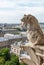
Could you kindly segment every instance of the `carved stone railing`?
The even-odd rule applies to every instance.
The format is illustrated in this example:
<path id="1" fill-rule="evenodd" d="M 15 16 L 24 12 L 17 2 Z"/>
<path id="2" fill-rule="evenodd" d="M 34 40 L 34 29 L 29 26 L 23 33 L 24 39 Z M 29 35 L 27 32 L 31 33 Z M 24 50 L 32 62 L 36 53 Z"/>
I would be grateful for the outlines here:
<path id="1" fill-rule="evenodd" d="M 33 48 L 29 46 L 23 45 L 19 46 L 22 48 L 20 49 L 27 52 L 27 54 L 32 58 L 30 60 L 27 58 L 21 56 L 21 58 L 20 56 L 21 60 L 29 65 L 31 64 L 31 65 L 35 64 L 33 65 L 42 65 L 44 62 L 44 46 L 40 46 L 34 47 Z M 27 61 L 28 61 L 28 62 L 27 63 Z M 30 63 L 30 61 L 31 61 L 31 62 Z M 34 63 L 31 63 L 32 62 Z"/>

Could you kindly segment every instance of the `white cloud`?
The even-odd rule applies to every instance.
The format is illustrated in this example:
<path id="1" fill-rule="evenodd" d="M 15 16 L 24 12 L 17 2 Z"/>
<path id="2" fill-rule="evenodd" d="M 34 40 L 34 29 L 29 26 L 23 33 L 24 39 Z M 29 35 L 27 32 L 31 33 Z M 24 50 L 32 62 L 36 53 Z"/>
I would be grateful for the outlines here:
<path id="1" fill-rule="evenodd" d="M 12 8 L 17 4 L 11 3 L 13 2 L 9 2 L 3 1 L 5 2 L 0 2 L 0 8 L 8 8 L 6 7 L 10 8 Z"/>
<path id="2" fill-rule="evenodd" d="M 15 11 L 0 11 L 0 20 L 1 22 L 5 22 L 5 23 L 8 22 L 8 23 L 15 23 L 15 22 L 20 22 L 20 20 L 24 14 L 31 14 L 37 17 L 37 19 L 41 22 L 42 21 L 44 20 L 44 17 L 41 16 L 44 15 L 43 13 L 44 13 L 44 9 L 43 8 L 39 8 L 39 7 L 30 7 L 30 8 L 29 7 L 25 7 L 25 8 L 19 8 L 19 10 L 15 10 Z M 42 14 L 42 15 L 41 14 Z"/>
<path id="3" fill-rule="evenodd" d="M 26 6 L 30 6 L 28 5 L 33 4 L 34 6 L 35 3 L 42 6 L 44 4 L 44 0 L 0 0 L 0 8 L 8 8 L 6 7 L 11 8 L 16 8 L 14 7 L 19 6 L 20 8 L 19 4 L 25 4 Z M 35 6 L 37 6 L 36 4 Z M 33 7 L 33 6 L 32 5 L 32 7 Z"/>
<path id="4" fill-rule="evenodd" d="M 44 0 L 0 0 L 0 20 L 1 22 L 8 22 L 8 23 L 11 22 L 11 23 L 16 21 L 17 22 L 18 21 L 19 22 L 22 16 L 25 14 L 32 14 L 32 15 L 35 15 L 39 19 L 39 21 L 43 21 L 44 20 L 44 5 L 43 4 L 44 4 Z M 22 4 L 22 6 L 20 6 L 19 4 Z M 25 4 L 23 5 L 23 4 Z M 39 4 L 37 5 L 37 4 Z M 24 5 L 26 5 L 24 6 Z M 40 16 L 40 15 L 42 15 Z M 30 6 L 31 5 L 31 6 Z"/>

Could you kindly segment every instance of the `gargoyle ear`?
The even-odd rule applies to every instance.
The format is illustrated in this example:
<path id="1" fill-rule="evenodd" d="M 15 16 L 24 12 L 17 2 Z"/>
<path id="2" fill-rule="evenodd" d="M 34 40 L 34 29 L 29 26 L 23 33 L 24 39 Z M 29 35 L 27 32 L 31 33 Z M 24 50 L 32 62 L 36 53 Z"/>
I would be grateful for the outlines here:
<path id="1" fill-rule="evenodd" d="M 23 15 L 26 16 L 26 14 Z"/>
<path id="2" fill-rule="evenodd" d="M 27 19 L 30 18 L 28 19 L 32 18 L 32 16 L 30 13 L 27 17 Z"/>

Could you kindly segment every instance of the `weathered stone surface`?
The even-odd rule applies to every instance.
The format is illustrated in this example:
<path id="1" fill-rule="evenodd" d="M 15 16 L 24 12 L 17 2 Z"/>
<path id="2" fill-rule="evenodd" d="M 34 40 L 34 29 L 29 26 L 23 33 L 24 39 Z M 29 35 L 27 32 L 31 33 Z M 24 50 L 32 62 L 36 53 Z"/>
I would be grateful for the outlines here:
<path id="1" fill-rule="evenodd" d="M 27 26 L 27 37 L 29 41 L 29 43 L 26 47 L 26 44 L 21 46 L 21 49 L 22 47 L 25 52 L 26 50 L 28 54 L 31 58 L 31 61 L 32 61 L 36 64 L 34 65 L 44 65 L 44 35 L 40 27 L 37 19 L 35 18 L 37 17 L 33 17 L 35 16 L 28 14 L 30 15 L 23 15 L 25 16 L 21 19 L 22 23 L 23 26 Z M 22 60 L 25 62 L 26 62 L 23 58 Z M 30 65 L 30 63 L 32 62 L 27 63 Z M 33 65 L 32 63 L 31 65 Z"/>
<path id="2" fill-rule="evenodd" d="M 40 27 L 37 19 L 33 16 L 29 14 L 30 15 L 24 15 L 24 17 L 20 20 L 23 22 L 23 26 L 26 26 L 27 24 L 27 37 L 30 43 L 37 44 L 44 44 L 44 35 Z"/>

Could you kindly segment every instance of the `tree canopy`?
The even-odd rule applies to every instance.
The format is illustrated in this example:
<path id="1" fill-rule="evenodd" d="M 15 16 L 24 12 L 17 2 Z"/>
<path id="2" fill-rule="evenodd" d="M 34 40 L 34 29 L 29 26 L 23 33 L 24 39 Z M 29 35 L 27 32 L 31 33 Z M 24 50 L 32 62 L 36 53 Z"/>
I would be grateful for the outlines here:
<path id="1" fill-rule="evenodd" d="M 14 54 L 12 54 L 10 53 L 10 49 L 8 48 L 4 48 L 0 50 L 0 65 L 27 65 L 23 63 L 20 63 L 19 61 L 19 57 Z"/>

